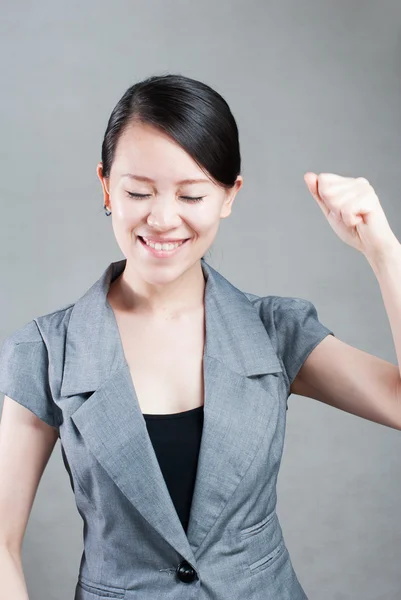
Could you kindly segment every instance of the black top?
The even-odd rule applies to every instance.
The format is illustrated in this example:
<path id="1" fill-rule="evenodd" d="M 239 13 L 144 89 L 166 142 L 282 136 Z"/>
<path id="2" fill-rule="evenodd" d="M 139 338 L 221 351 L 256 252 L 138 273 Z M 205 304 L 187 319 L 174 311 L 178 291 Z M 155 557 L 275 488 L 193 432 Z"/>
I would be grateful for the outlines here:
<path id="1" fill-rule="evenodd" d="M 143 414 L 154 450 L 175 508 L 185 531 L 187 530 L 191 504 L 195 481 L 204 417 L 203 406 L 183 412 L 169 414 Z"/>

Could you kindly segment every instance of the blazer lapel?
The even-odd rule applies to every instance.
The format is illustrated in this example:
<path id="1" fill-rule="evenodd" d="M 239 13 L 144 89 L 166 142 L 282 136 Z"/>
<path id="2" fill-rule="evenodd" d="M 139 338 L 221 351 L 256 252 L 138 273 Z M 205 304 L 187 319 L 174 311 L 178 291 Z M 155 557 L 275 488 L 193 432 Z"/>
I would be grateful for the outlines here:
<path id="1" fill-rule="evenodd" d="M 188 529 L 185 533 L 173 504 L 150 439 L 125 356 L 113 310 L 106 299 L 110 284 L 125 268 L 126 258 L 110 264 L 98 281 L 73 305 L 67 332 L 61 396 L 92 393 L 70 416 L 93 455 L 125 496 L 156 531 L 190 563 L 194 565 L 207 535 L 237 487 L 254 457 L 265 434 L 273 437 L 278 413 L 276 378 L 270 378 L 267 386 L 264 376 L 282 371 L 281 366 L 265 328 L 257 312 L 245 295 L 202 259 L 202 267 L 205 278 L 205 307 L 206 335 L 203 360 L 204 390 L 204 423 Z"/>

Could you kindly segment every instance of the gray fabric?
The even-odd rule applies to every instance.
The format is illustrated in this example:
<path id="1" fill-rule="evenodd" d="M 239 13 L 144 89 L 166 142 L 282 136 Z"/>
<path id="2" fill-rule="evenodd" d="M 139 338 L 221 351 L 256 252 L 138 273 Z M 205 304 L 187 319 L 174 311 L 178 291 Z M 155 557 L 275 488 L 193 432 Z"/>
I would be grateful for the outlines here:
<path id="1" fill-rule="evenodd" d="M 16 331 L 5 340 L 0 351 L 0 391 L 18 402 L 30 410 L 42 420 L 53 427 L 58 427 L 58 422 L 56 416 L 56 406 L 52 400 L 49 384 L 47 350 L 35 321 L 31 321 Z"/>
<path id="2" fill-rule="evenodd" d="M 319 322 L 313 303 L 302 299 L 273 296 L 262 297 L 241 292 L 202 259 L 202 267 L 206 281 L 205 296 L 206 337 L 203 361 L 205 393 L 203 430 L 189 524 L 186 534 L 173 505 L 147 431 L 113 313 L 106 297 L 111 281 L 124 270 L 126 259 L 111 264 L 86 293 L 74 303 L 32 321 L 6 339 L 0 353 L 0 390 L 25 406 L 59 431 L 62 454 L 84 525 L 84 546 L 74 600 L 94 600 L 104 598 L 193 600 L 303 600 L 307 598 L 294 571 L 276 512 L 276 484 L 284 441 L 289 386 L 308 354 L 326 335 L 334 333 Z M 198 576 L 189 584 L 177 578 L 176 568 L 185 559 Z"/>
<path id="3" fill-rule="evenodd" d="M 271 296 L 261 297 L 252 294 L 246 293 L 247 298 L 251 300 L 266 328 L 275 350 L 282 364 L 289 389 L 298 372 L 308 356 L 324 337 L 330 334 L 334 336 L 333 331 L 323 325 L 319 320 L 317 311 L 313 303 L 305 299 L 294 297 Z"/>

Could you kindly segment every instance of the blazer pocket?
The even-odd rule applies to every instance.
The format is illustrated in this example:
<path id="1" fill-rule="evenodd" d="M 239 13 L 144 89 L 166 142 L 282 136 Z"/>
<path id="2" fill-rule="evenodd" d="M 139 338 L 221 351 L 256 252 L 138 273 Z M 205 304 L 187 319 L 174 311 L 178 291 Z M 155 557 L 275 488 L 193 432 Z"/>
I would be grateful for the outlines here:
<path id="1" fill-rule="evenodd" d="M 123 588 L 119 588 L 103 585 L 105 584 L 94 583 L 87 580 L 83 580 L 82 577 L 79 577 L 78 582 L 78 587 L 82 589 L 84 592 L 82 596 L 78 595 L 77 600 L 94 600 L 98 598 L 120 599 L 124 599 L 127 591 Z"/>
<path id="2" fill-rule="evenodd" d="M 252 525 L 241 529 L 241 537 L 243 538 L 258 532 L 259 531 L 263 530 L 270 522 L 274 517 L 276 513 L 274 509 L 273 511 L 263 518 L 263 519 Z"/>
<path id="3" fill-rule="evenodd" d="M 254 574 L 271 567 L 286 550 L 286 547 L 277 515 L 275 510 L 256 523 L 240 530 L 240 536 L 243 541 L 248 568 L 252 574 Z"/>

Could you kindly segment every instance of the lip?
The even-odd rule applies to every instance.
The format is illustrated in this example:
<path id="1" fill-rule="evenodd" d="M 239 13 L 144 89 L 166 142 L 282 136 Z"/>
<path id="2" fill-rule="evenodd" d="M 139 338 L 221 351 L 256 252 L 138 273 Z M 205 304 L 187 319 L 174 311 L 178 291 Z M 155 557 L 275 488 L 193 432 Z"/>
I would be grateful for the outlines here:
<path id="1" fill-rule="evenodd" d="M 148 253 L 158 258 L 169 258 L 176 255 L 178 253 L 187 245 L 187 243 L 191 238 L 186 239 L 182 244 L 173 250 L 157 250 L 153 248 L 148 245 L 142 240 L 142 236 L 137 236 L 139 243 L 144 250 Z M 180 241 L 182 240 L 177 240 Z"/>

